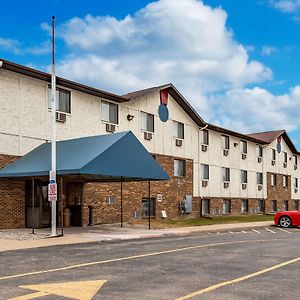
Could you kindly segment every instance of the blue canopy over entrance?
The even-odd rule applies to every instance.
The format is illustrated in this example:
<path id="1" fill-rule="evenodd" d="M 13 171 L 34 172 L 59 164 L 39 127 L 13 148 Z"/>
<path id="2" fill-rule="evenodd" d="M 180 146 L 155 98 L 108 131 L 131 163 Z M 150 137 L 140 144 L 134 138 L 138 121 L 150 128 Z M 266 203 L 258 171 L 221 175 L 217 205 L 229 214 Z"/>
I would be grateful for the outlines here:
<path id="1" fill-rule="evenodd" d="M 61 141 L 57 142 L 57 175 L 69 175 L 76 176 L 86 181 L 135 181 L 158 180 L 168 180 L 169 176 L 155 160 L 149 152 L 144 147 L 131 131 L 111 134 L 87 137 Z M 48 176 L 51 168 L 51 143 L 46 143 L 39 146 L 15 162 L 0 170 L 0 177 L 29 177 Z"/>

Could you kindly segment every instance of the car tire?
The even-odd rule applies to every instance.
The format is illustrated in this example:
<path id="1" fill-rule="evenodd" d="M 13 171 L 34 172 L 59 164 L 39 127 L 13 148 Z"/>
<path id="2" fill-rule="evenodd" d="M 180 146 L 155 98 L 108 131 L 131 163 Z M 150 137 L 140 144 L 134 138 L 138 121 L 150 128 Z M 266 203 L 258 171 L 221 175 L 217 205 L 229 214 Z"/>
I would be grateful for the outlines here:
<path id="1" fill-rule="evenodd" d="M 287 228 L 292 226 L 292 221 L 290 217 L 288 216 L 281 216 L 278 223 L 280 227 Z"/>

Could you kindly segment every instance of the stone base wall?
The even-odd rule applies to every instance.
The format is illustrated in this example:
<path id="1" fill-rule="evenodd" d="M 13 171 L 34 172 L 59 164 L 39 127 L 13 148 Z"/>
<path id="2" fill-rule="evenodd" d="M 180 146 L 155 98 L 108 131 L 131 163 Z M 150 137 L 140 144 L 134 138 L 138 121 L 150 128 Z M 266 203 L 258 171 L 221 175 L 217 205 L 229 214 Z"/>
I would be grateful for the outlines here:
<path id="1" fill-rule="evenodd" d="M 161 211 L 165 210 L 168 218 L 175 218 L 181 215 L 178 205 L 186 195 L 193 195 L 193 160 L 185 160 L 185 176 L 178 178 L 174 177 L 174 158 L 169 156 L 155 155 L 155 158 L 165 171 L 170 175 L 171 179 L 167 181 L 152 181 L 150 184 L 150 198 L 153 198 L 155 203 L 155 218 L 161 218 Z M 120 222 L 121 218 L 121 182 L 117 183 L 90 183 L 84 184 L 83 191 L 83 197 L 84 201 L 83 208 L 83 225 L 87 225 L 89 221 L 89 206 L 92 206 L 94 211 L 94 224 Z M 142 198 L 148 198 L 148 182 L 123 182 L 123 220 L 128 221 L 134 218 L 142 218 Z M 193 198 L 193 213 L 188 216 L 199 216 L 199 199 Z M 107 197 L 115 197 L 115 204 L 107 204 Z"/>
<path id="2" fill-rule="evenodd" d="M 5 179 L 0 178 L 0 229 L 17 228 L 21 228 L 25 227 L 25 184 L 24 180 L 16 179 Z M 1 168 L 16 160 L 19 157 L 0 154 L 0 168 Z"/>

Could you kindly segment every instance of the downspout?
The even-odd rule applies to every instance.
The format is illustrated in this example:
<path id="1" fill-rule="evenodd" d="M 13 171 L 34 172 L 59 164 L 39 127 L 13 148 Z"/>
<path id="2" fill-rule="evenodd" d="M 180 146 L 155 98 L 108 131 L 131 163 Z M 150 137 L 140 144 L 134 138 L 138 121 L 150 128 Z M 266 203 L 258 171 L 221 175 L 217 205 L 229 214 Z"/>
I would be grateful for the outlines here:
<path id="1" fill-rule="evenodd" d="M 199 204 L 199 217 L 202 217 L 202 201 L 203 199 L 201 195 L 200 182 L 200 165 L 201 167 L 200 160 L 200 138 L 201 140 L 200 132 L 204 130 L 208 127 L 208 125 L 207 123 L 204 127 L 200 128 L 199 127 L 198 136 L 198 194 L 200 199 Z"/>

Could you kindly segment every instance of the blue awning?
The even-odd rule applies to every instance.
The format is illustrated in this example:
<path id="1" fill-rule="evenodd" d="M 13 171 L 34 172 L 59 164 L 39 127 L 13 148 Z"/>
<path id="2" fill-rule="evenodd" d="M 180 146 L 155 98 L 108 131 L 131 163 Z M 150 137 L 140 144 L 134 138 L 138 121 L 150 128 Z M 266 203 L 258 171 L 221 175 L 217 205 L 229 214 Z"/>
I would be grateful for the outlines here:
<path id="1" fill-rule="evenodd" d="M 131 131 L 111 134 L 79 138 L 57 142 L 57 175 L 70 175 L 79 177 L 87 181 L 115 181 L 162 180 L 168 180 L 169 176 L 162 168 L 134 135 Z M 51 165 L 51 143 L 46 143 L 39 146 L 15 162 L 0 170 L 0 177 L 25 177 L 48 176 Z"/>

